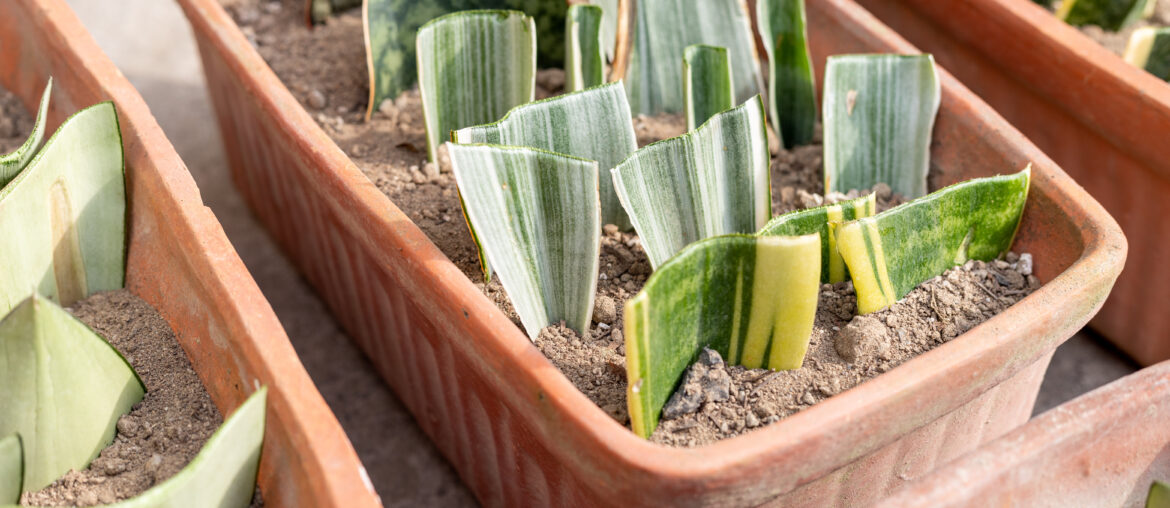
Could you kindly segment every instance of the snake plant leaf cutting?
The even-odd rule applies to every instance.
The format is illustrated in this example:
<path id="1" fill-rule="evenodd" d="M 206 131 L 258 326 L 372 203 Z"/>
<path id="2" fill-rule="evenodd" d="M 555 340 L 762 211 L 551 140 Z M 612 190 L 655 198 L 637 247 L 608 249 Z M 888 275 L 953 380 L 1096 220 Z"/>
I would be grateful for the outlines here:
<path id="1" fill-rule="evenodd" d="M 730 64 L 726 48 L 699 44 L 689 46 L 685 49 L 683 66 L 684 74 L 684 90 L 687 130 L 693 130 L 716 114 L 729 110 L 735 106 Z"/>
<path id="2" fill-rule="evenodd" d="M 23 446 L 19 434 L 14 433 L 0 439 L 0 505 L 18 503 L 22 491 L 23 473 Z"/>
<path id="3" fill-rule="evenodd" d="M 1074 26 L 1095 25 L 1109 31 L 1117 31 L 1141 19 L 1146 18 L 1153 14 L 1156 0 L 1063 0 L 1055 16 Z"/>
<path id="4" fill-rule="evenodd" d="M 908 198 L 916 198 L 927 194 L 931 134 L 940 103 L 941 91 L 932 55 L 885 55 L 845 55 L 828 57 L 823 108 L 824 128 L 824 167 L 826 192 L 870 188 L 879 183 L 886 183 L 896 192 Z"/>
<path id="5" fill-rule="evenodd" d="M 797 236 L 815 233 L 820 235 L 822 256 L 821 282 L 826 283 L 844 282 L 848 273 L 843 259 L 837 250 L 835 234 L 836 226 L 841 223 L 871 216 L 876 212 L 876 195 L 872 193 L 864 197 L 829 205 L 791 212 L 774 218 L 759 231 L 758 236 Z"/>
<path id="6" fill-rule="evenodd" d="M 464 127 L 497 121 L 512 108 L 533 101 L 535 89 L 535 30 L 532 18 L 517 11 L 465 11 L 437 18 L 419 29 L 417 40 L 420 92 L 423 106 L 430 161 L 436 161 L 438 148 L 451 138 L 451 132 Z"/>
<path id="7" fill-rule="evenodd" d="M 123 288 L 125 274 L 126 208 L 122 143 L 114 103 L 106 102 L 84 109 L 65 121 L 23 171 L 0 192 L 0 238 L 9 239 L 0 243 L 0 260 L 4 261 L 0 275 L 0 313 L 5 313 L 35 290 L 52 300 L 68 305 L 95 292 Z"/>
<path id="8" fill-rule="evenodd" d="M 481 143 L 531 147 L 553 152 L 597 161 L 602 175 L 607 176 L 601 181 L 600 192 L 603 223 L 616 225 L 625 230 L 630 229 L 631 223 L 616 194 L 608 171 L 637 150 L 637 140 L 630 117 L 630 110 L 622 84 L 617 82 L 516 107 L 497 123 L 466 128 L 455 131 L 454 140 L 458 143 Z"/>
<path id="9" fill-rule="evenodd" d="M 971 259 L 990 261 L 1010 248 L 1022 216 L 1030 184 L 1030 166 L 1017 174 L 976 179 L 956 184 L 876 215 L 842 224 L 836 231 L 837 248 L 847 265 L 855 287 L 859 313 L 867 314 L 890 306 L 919 284 Z"/>
<path id="10" fill-rule="evenodd" d="M 463 202 L 465 217 L 482 254 L 498 274 L 529 336 L 534 339 L 543 327 L 560 321 L 585 336 L 590 323 L 599 267 L 601 225 L 597 162 L 531 148 L 448 143 L 453 171 Z"/>
<path id="11" fill-rule="evenodd" d="M 1159 481 L 1155 481 L 1151 485 L 1148 495 L 1146 504 L 1146 508 L 1170 508 L 1170 485 Z"/>
<path id="12" fill-rule="evenodd" d="M 601 34 L 603 15 L 602 8 L 594 5 L 576 4 L 569 8 L 566 24 L 565 87 L 567 92 L 574 92 L 601 85 L 605 82 L 605 64 Z"/>
<path id="13" fill-rule="evenodd" d="M 686 370 L 704 346 L 718 351 L 729 363 L 752 368 L 793 369 L 801 367 L 813 327 L 820 285 L 820 240 L 816 233 L 797 237 L 732 235 L 714 237 L 692 244 L 655 271 L 639 294 L 625 305 L 624 318 L 627 359 L 628 404 L 632 427 L 637 436 L 648 437 L 656 428 L 662 408 Z"/>
<path id="14" fill-rule="evenodd" d="M 611 171 L 619 199 L 629 214 L 652 265 L 658 267 L 685 246 L 701 239 L 731 233 L 753 234 L 770 219 L 770 154 L 767 144 L 763 99 L 756 96 L 734 109 L 718 114 L 696 130 L 643 147 Z"/>
<path id="15" fill-rule="evenodd" d="M 817 105 L 812 62 L 807 43 L 805 0 L 759 0 L 756 5 L 758 30 L 761 36 L 769 62 L 768 95 L 769 115 L 774 129 L 786 148 L 807 144 L 813 140 L 817 115 Z"/>
<path id="16" fill-rule="evenodd" d="M 682 74 L 682 57 L 685 48 L 693 44 L 707 44 L 727 48 L 731 63 L 736 102 L 743 102 L 762 91 L 763 83 L 746 1 L 639 0 L 635 9 L 634 33 L 628 64 L 624 74 L 627 91 L 634 113 L 651 115 L 681 112 L 684 107 L 684 98 L 677 82 Z"/>
<path id="17" fill-rule="evenodd" d="M 363 20 L 367 66 L 370 84 L 366 120 L 387 99 L 394 99 L 417 82 L 416 35 L 421 26 L 434 18 L 460 11 L 478 9 L 500 9 L 521 11 L 533 17 L 536 36 L 540 41 L 537 57 L 543 67 L 561 67 L 564 54 L 564 34 L 567 3 L 563 1 L 533 0 L 367 0 L 363 5 Z M 478 123 L 497 120 L 493 118 Z"/>
<path id="18" fill-rule="evenodd" d="M 614 62 L 616 50 L 616 43 L 619 20 L 619 0 L 587 0 L 586 4 L 598 6 L 602 9 L 602 17 L 600 29 L 600 35 L 605 56 L 608 62 Z"/>
<path id="19" fill-rule="evenodd" d="M 146 389 L 126 360 L 103 339 L 63 309 L 35 293 L 13 308 L 0 323 L 0 435 L 20 433 L 25 451 L 23 487 L 26 491 L 40 490 L 70 469 L 83 469 L 113 440 L 117 419 L 143 398 Z"/>
<path id="20" fill-rule="evenodd" d="M 6 155 L 0 154 L 0 188 L 2 188 L 16 176 L 20 171 L 24 169 L 32 158 L 36 154 L 44 135 L 47 112 L 50 100 L 52 85 L 52 79 L 50 78 L 43 93 L 33 130 L 26 141 L 12 153 Z"/>
<path id="21" fill-rule="evenodd" d="M 1124 59 L 1131 64 L 1147 71 L 1163 80 L 1170 81 L 1170 27 L 1145 27 L 1137 30 L 1132 34 L 1124 54 Z"/>

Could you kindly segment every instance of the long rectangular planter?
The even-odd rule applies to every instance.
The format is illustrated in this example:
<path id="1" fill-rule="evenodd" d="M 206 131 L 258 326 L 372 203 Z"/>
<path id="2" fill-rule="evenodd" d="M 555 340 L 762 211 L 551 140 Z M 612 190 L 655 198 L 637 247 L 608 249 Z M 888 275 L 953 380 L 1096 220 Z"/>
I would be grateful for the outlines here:
<path id="1" fill-rule="evenodd" d="M 1161 233 L 1170 211 L 1170 151 L 1170 85 L 1148 73 L 1125 63 L 1122 59 L 1029 0 L 985 0 L 958 2 L 931 0 L 859 0 L 864 6 L 916 45 L 929 52 L 1043 150 L 1108 209 L 1136 244 L 1109 300 L 1090 324 L 1140 363 L 1147 365 L 1170 359 L 1170 315 L 1165 308 L 1170 299 L 1170 269 L 1163 254 L 1170 250 L 1170 237 Z"/>
<path id="2" fill-rule="evenodd" d="M 596 407 L 539 353 L 526 338 L 328 138 L 255 51 L 216 0 L 179 0 L 195 31 L 236 183 L 258 217 L 288 253 L 483 503 L 492 506 L 611 504 L 629 506 L 746 505 L 775 502 L 791 505 L 859 504 L 870 500 L 1026 422 L 1052 351 L 1097 312 L 1124 262 L 1126 243 L 1118 227 L 1106 212 L 1044 155 L 954 79 L 942 72 L 943 98 L 932 154 L 940 185 L 974 177 L 1014 171 L 1033 163 L 1033 187 L 1016 248 L 1037 254 L 1036 274 L 1047 284 L 1023 302 L 951 342 L 855 388 L 757 432 L 696 449 L 669 449 L 640 439 Z M 809 0 L 808 11 L 812 50 L 820 71 L 827 54 L 850 52 L 917 51 L 850 0 Z"/>
<path id="3" fill-rule="evenodd" d="M 1116 381 L 1047 412 L 1022 427 L 937 471 L 908 485 L 878 506 L 884 508 L 1018 506 L 1039 507 L 1097 506 L 1104 507 L 1143 507 L 1152 481 L 1170 482 L 1170 387 L 1170 362 L 1162 362 Z"/>
<path id="4" fill-rule="evenodd" d="M 267 420 L 258 481 L 266 506 L 380 507 L 351 443 L 302 366 L 281 325 L 209 209 L 203 205 L 196 184 L 135 89 L 108 60 L 67 5 L 61 0 L 4 0 L 0 2 L 0 82 L 34 112 L 47 78 L 54 77 L 48 133 L 78 109 L 111 99 L 116 104 L 124 145 L 129 213 L 127 288 L 153 306 L 167 320 L 218 408 L 228 415 L 262 384 L 269 387 Z"/>

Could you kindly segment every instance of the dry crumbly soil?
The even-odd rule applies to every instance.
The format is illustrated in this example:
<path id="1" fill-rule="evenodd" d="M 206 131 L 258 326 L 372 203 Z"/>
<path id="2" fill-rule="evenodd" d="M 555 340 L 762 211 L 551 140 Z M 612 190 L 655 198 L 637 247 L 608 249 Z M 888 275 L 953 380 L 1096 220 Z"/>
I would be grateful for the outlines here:
<path id="1" fill-rule="evenodd" d="M 313 118 L 354 162 L 515 324 L 521 325 L 497 277 L 485 285 L 478 263 L 478 255 L 467 228 L 445 153 L 440 152 L 438 164 L 428 163 L 420 99 L 416 88 L 378 106 L 367 123 L 364 119 L 368 91 L 360 13 L 349 11 L 312 30 L 303 26 L 297 1 L 223 0 L 248 38 Z M 803 369 L 787 373 L 729 368 L 737 389 L 752 393 L 743 400 L 737 394 L 732 403 L 704 403 L 700 412 L 664 423 L 653 440 L 676 446 L 694 446 L 735 435 L 779 419 L 874 376 L 969 329 L 1023 297 L 1038 281 L 1015 289 L 983 284 L 995 270 L 981 264 L 976 270 L 956 269 L 918 289 L 888 312 L 892 323 L 904 320 L 899 338 L 890 340 L 882 355 L 852 364 L 841 359 L 834 347 L 834 338 L 853 318 L 854 298 L 849 283 L 824 287 L 809 355 Z M 619 422 L 628 423 L 622 309 L 625 302 L 639 292 L 651 269 L 636 235 L 605 226 L 594 319 L 586 338 L 560 324 L 542 329 L 534 343 L 583 393 Z M 787 151 L 770 135 L 774 215 L 860 196 L 866 191 L 822 195 L 820 130 L 812 144 Z M 639 116 L 633 119 L 639 146 L 682 134 L 685 125 L 679 115 Z M 560 94 L 565 80 L 560 70 L 541 70 L 537 77 L 537 98 Z M 879 212 L 905 201 L 884 185 L 875 186 Z M 949 307 L 939 307 L 940 298 L 954 304 Z M 932 298 L 925 300 L 914 296 L 924 292 Z"/>
<path id="2" fill-rule="evenodd" d="M 10 153 L 23 144 L 31 133 L 35 122 L 35 117 L 30 114 L 16 95 L 0 88 L 0 156 Z"/>
<path id="3" fill-rule="evenodd" d="M 1153 26 L 1170 26 L 1170 0 L 1158 0 L 1154 13 L 1150 18 L 1140 20 L 1117 32 L 1111 32 L 1094 25 L 1088 25 L 1077 28 L 1083 33 L 1119 56 L 1123 55 L 1130 37 L 1134 31 L 1144 27 Z M 1060 3 L 1056 2 L 1051 11 L 1056 12 Z"/>

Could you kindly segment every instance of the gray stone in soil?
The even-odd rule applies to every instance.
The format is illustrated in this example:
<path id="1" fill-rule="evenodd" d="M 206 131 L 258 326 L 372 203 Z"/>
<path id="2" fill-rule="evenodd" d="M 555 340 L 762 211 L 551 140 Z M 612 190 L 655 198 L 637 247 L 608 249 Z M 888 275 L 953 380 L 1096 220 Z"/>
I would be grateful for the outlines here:
<path id="1" fill-rule="evenodd" d="M 697 411 L 705 402 L 721 402 L 730 399 L 731 378 L 721 357 L 718 353 L 710 349 L 705 348 L 700 354 L 698 361 L 690 367 L 684 377 L 682 385 L 674 393 L 663 408 L 662 418 L 666 420 L 674 419 Z"/>
<path id="2" fill-rule="evenodd" d="M 840 330 L 834 342 L 835 349 L 840 356 L 848 362 L 855 363 L 861 358 L 877 357 L 887 352 L 891 341 L 888 332 L 888 328 L 875 317 L 867 315 L 854 318 L 850 323 Z"/>

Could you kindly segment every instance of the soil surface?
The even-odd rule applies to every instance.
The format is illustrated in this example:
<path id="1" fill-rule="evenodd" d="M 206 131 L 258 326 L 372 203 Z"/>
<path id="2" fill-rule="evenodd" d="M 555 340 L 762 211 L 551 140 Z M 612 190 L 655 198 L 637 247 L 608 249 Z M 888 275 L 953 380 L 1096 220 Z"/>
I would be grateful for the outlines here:
<path id="1" fill-rule="evenodd" d="M 112 344 L 129 362 L 146 386 L 146 396 L 118 421 L 116 438 L 85 471 L 71 471 L 41 491 L 23 494 L 21 505 L 40 506 L 89 506 L 111 503 L 131 498 L 168 479 L 185 467 L 224 420 L 191 365 L 168 323 L 147 303 L 125 289 L 93 295 L 67 309 Z"/>
<path id="2" fill-rule="evenodd" d="M 1151 26 L 1170 26 L 1170 0 L 1158 0 L 1154 13 L 1150 18 L 1139 20 L 1131 25 L 1117 32 L 1111 32 L 1094 25 L 1088 25 L 1081 27 L 1077 27 L 1080 31 L 1117 55 L 1122 56 L 1132 33 L 1140 28 Z M 1060 2 L 1056 2 L 1052 9 L 1055 13 L 1059 7 Z"/>
<path id="3" fill-rule="evenodd" d="M 0 155 L 6 155 L 22 145 L 33 130 L 35 118 L 24 106 L 18 97 L 0 87 Z"/>

